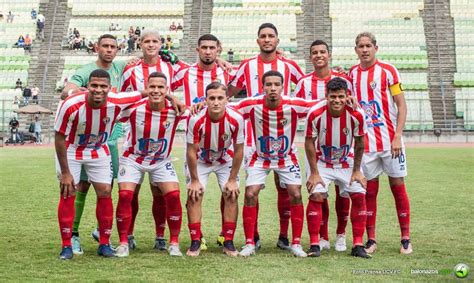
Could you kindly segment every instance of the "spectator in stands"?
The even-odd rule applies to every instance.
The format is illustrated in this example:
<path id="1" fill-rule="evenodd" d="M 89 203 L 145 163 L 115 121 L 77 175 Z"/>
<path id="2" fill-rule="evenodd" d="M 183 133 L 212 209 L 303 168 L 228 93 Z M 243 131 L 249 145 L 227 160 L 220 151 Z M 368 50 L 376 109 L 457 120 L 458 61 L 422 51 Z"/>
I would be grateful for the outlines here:
<path id="1" fill-rule="evenodd" d="M 80 50 L 82 42 L 81 38 L 78 36 L 76 36 L 73 41 L 73 50 Z"/>
<path id="2" fill-rule="evenodd" d="M 68 36 L 68 41 L 72 40 L 74 38 L 74 34 L 72 28 L 69 28 L 67 38 Z"/>
<path id="3" fill-rule="evenodd" d="M 135 34 L 135 32 L 133 26 L 130 26 L 128 31 L 129 37 Z"/>
<path id="4" fill-rule="evenodd" d="M 31 19 L 35 20 L 37 17 L 37 11 L 33 8 L 32 7 L 31 14 Z"/>
<path id="5" fill-rule="evenodd" d="M 141 48 L 141 44 L 140 46 L 141 40 L 141 38 L 135 38 L 136 46 L 136 50 L 140 50 Z"/>
<path id="6" fill-rule="evenodd" d="M 24 48 L 25 42 L 25 40 L 23 36 L 21 35 L 20 35 L 15 45 L 16 45 L 16 47 L 20 48 Z"/>
<path id="7" fill-rule="evenodd" d="M 12 23 L 14 18 L 14 13 L 13 15 L 11 11 L 10 10 L 7 16 L 7 23 Z"/>
<path id="8" fill-rule="evenodd" d="M 178 31 L 181 30 L 182 32 L 183 28 L 183 25 L 182 27 L 181 23 L 178 23 L 177 29 Z"/>
<path id="9" fill-rule="evenodd" d="M 28 105 L 29 103 L 30 97 L 31 99 L 32 94 L 31 90 L 29 86 L 27 86 L 23 89 L 23 93 L 24 105 Z"/>
<path id="10" fill-rule="evenodd" d="M 121 26 L 117 23 L 115 27 L 116 32 L 117 31 L 121 31 L 122 30 Z"/>
<path id="11" fill-rule="evenodd" d="M 41 132 L 42 130 L 41 125 L 41 121 L 40 123 L 38 115 L 35 116 L 34 127 L 34 131 L 36 142 L 36 144 L 42 144 L 42 139 Z"/>
<path id="12" fill-rule="evenodd" d="M 44 14 L 43 16 L 40 12 L 37 17 L 37 21 L 38 20 L 43 23 L 45 23 L 45 19 Z"/>
<path id="13" fill-rule="evenodd" d="M 88 54 L 93 54 L 95 52 L 95 48 L 94 43 L 90 40 L 87 45 L 86 48 Z"/>
<path id="14" fill-rule="evenodd" d="M 233 63 L 234 57 L 234 51 L 232 49 L 231 47 L 227 53 L 227 61 L 230 61 L 228 62 Z"/>
<path id="15" fill-rule="evenodd" d="M 141 30 L 139 26 L 137 26 L 134 33 L 137 37 L 138 38 L 139 38 L 141 34 Z"/>
<path id="16" fill-rule="evenodd" d="M 28 35 L 30 34 L 27 34 L 24 39 L 24 50 L 32 51 L 31 50 L 32 40 L 30 36 Z"/>
<path id="17" fill-rule="evenodd" d="M 13 104 L 16 105 L 20 104 L 19 103 L 18 96 L 15 95 L 14 98 Z"/>
<path id="18" fill-rule="evenodd" d="M 169 26 L 169 31 L 171 31 L 176 32 L 177 28 L 177 25 L 176 27 L 175 22 L 171 22 L 173 23 Z"/>
<path id="19" fill-rule="evenodd" d="M 132 53 L 134 50 L 135 44 L 135 40 L 133 35 L 131 35 L 128 40 L 127 42 L 128 44 L 128 53 Z"/>
<path id="20" fill-rule="evenodd" d="M 32 98 L 33 99 L 33 103 L 38 104 L 39 89 L 35 84 L 31 90 Z"/>
<path id="21" fill-rule="evenodd" d="M 22 82 L 20 78 L 18 78 L 16 82 L 16 86 L 15 89 L 22 89 Z"/>
<path id="22" fill-rule="evenodd" d="M 115 23 L 111 23 L 111 25 L 109 27 L 109 31 L 115 31 L 116 29 L 115 25 L 113 24 Z"/>
<path id="23" fill-rule="evenodd" d="M 45 18 L 42 14 L 38 14 L 37 19 L 37 38 L 41 38 L 39 39 L 44 40 L 44 32 L 45 22 Z"/>
<path id="24" fill-rule="evenodd" d="M 75 37 L 79 37 L 80 36 L 80 32 L 75 28 L 73 29 L 73 33 Z"/>
<path id="25" fill-rule="evenodd" d="M 172 40 L 170 35 L 168 35 L 166 39 L 166 48 L 167 50 L 171 50 L 171 49 L 173 45 Z"/>
<path id="26" fill-rule="evenodd" d="M 127 39 L 125 34 L 123 37 L 124 38 L 118 39 L 118 47 L 122 54 L 126 53 L 127 47 L 126 49 L 127 43 Z"/>

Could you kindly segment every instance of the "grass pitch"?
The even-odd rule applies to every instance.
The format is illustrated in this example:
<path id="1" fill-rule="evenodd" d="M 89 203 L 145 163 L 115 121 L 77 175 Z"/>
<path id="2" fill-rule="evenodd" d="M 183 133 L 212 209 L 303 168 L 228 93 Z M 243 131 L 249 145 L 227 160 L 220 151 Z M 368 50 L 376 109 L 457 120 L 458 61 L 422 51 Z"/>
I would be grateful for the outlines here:
<path id="1" fill-rule="evenodd" d="M 96 256 L 96 244 L 89 235 L 95 227 L 95 196 L 93 192 L 89 193 L 80 229 L 81 237 L 85 254 L 66 262 L 57 259 L 60 249 L 60 238 L 57 221 L 58 186 L 54 166 L 54 149 L 50 147 L 23 147 L 0 147 L 0 280 L 29 281 L 33 280 L 120 281 L 312 281 L 453 281 L 453 268 L 457 263 L 465 263 L 474 268 L 474 246 L 472 235 L 474 225 L 472 192 L 474 160 L 474 148 L 420 148 L 407 150 L 409 176 L 407 180 L 407 187 L 411 202 L 411 234 L 414 252 L 411 256 L 399 255 L 399 231 L 393 199 L 385 177 L 381 177 L 377 229 L 379 249 L 371 260 L 367 260 L 349 257 L 349 251 L 337 254 L 333 249 L 318 258 L 298 259 L 275 247 L 279 227 L 273 178 L 268 177 L 267 188 L 261 192 L 259 224 L 263 247 L 256 256 L 246 259 L 225 257 L 215 243 L 215 239 L 220 229 L 219 192 L 214 176 L 209 183 L 204 200 L 203 232 L 208 242 L 209 249 L 198 258 L 171 258 L 165 253 L 157 253 L 152 248 L 154 241 L 154 224 L 151 212 L 151 194 L 146 183 L 141 190 L 140 208 L 135 231 L 138 248 L 126 259 L 104 259 Z M 179 158 L 175 163 L 181 182 L 183 210 L 185 201 L 185 191 L 182 162 L 183 150 L 176 147 L 172 156 Z M 333 193 L 330 197 L 330 238 L 333 245 L 336 222 Z M 181 237 L 181 248 L 184 253 L 190 242 L 184 209 Z M 239 248 L 243 243 L 243 230 L 240 210 L 235 242 Z M 305 225 L 302 243 L 307 249 L 308 237 Z M 351 227 L 349 223 L 347 231 L 348 246 L 351 245 Z M 117 243 L 118 236 L 114 225 L 113 242 Z M 117 186 L 113 193 L 115 206 L 117 202 Z M 420 269 L 432 274 L 414 274 Z M 307 194 L 303 188 L 305 200 Z"/>

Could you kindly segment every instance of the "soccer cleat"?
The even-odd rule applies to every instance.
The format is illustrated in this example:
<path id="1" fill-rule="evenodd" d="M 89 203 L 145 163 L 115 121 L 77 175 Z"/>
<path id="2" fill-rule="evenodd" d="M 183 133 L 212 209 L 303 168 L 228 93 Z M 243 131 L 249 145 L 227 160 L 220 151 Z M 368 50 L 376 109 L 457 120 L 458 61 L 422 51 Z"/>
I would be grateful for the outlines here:
<path id="1" fill-rule="evenodd" d="M 91 232 L 91 235 L 93 239 L 97 242 L 99 242 L 100 236 L 100 234 L 98 228 L 95 229 L 95 230 Z"/>
<path id="2" fill-rule="evenodd" d="M 361 245 L 356 245 L 358 246 L 353 247 L 351 253 L 351 255 L 355 257 L 359 257 L 369 259 L 372 257 L 371 255 L 367 253 L 365 247 Z"/>
<path id="3" fill-rule="evenodd" d="M 319 245 L 311 245 L 309 251 L 308 249 L 307 256 L 310 257 L 319 257 L 321 254 L 321 250 Z"/>
<path id="4" fill-rule="evenodd" d="M 330 250 L 330 243 L 329 241 L 322 238 L 321 238 L 319 243 L 320 245 L 320 249 L 323 250 Z"/>
<path id="5" fill-rule="evenodd" d="M 59 259 L 64 260 L 68 260 L 73 258 L 73 251 L 71 246 L 66 246 L 64 247 L 63 247 L 59 256 Z"/>
<path id="6" fill-rule="evenodd" d="M 115 256 L 118 257 L 128 257 L 129 255 L 129 248 L 128 244 L 120 244 L 117 248 L 115 252 Z"/>
<path id="7" fill-rule="evenodd" d="M 369 239 L 366 244 L 365 247 L 365 251 L 370 254 L 374 253 L 375 252 L 377 248 L 377 244 L 375 240 Z"/>
<path id="8" fill-rule="evenodd" d="M 344 234 L 340 234 L 336 235 L 336 238 L 334 246 L 335 246 L 335 250 L 339 252 L 346 251 L 347 249 L 346 242 L 346 238 Z"/>
<path id="9" fill-rule="evenodd" d="M 134 236 L 135 235 L 128 235 L 128 243 L 129 249 L 134 250 L 137 248 L 137 244 L 135 239 Z"/>
<path id="10" fill-rule="evenodd" d="M 224 244 L 225 239 L 224 236 L 220 234 L 220 235 L 217 236 L 217 238 L 216 242 L 219 246 L 223 246 Z"/>
<path id="11" fill-rule="evenodd" d="M 223 252 L 228 256 L 233 257 L 237 257 L 239 253 L 238 252 L 236 249 L 232 240 L 226 240 L 228 241 L 224 241 L 223 246 Z"/>
<path id="12" fill-rule="evenodd" d="M 280 249 L 288 251 L 291 251 L 291 247 L 289 245 L 289 241 L 287 237 L 279 236 L 276 247 L 277 246 Z"/>
<path id="13" fill-rule="evenodd" d="M 239 255 L 243 257 L 248 257 L 256 254 L 256 246 L 251 244 L 246 244 L 248 245 L 243 246 L 242 250 L 240 251 Z"/>
<path id="14" fill-rule="evenodd" d="M 201 242 L 200 240 L 192 240 L 189 249 L 187 251 L 186 255 L 189 256 L 194 257 L 199 256 L 200 252 Z"/>
<path id="15" fill-rule="evenodd" d="M 401 244 L 400 253 L 403 254 L 411 254 L 413 251 L 412 244 L 410 243 L 410 239 L 403 239 L 401 240 Z"/>
<path id="16" fill-rule="evenodd" d="M 81 245 L 79 236 L 72 236 L 72 240 L 71 238 L 72 244 L 72 250 L 75 255 L 82 255 L 83 253 L 83 251 Z"/>
<path id="17" fill-rule="evenodd" d="M 255 236 L 254 239 L 255 247 L 256 251 L 260 250 L 261 248 L 261 241 L 259 236 Z"/>
<path id="18" fill-rule="evenodd" d="M 179 244 L 170 244 L 168 248 L 168 252 L 170 256 L 182 256 L 182 254 L 180 250 Z"/>
<path id="19" fill-rule="evenodd" d="M 205 236 L 201 236 L 200 243 L 200 250 L 203 251 L 207 250 L 208 249 L 207 244 L 207 242 L 205 238 L 203 237 Z"/>
<path id="20" fill-rule="evenodd" d="M 154 247 L 154 249 L 161 251 L 165 251 L 167 250 L 166 245 L 166 239 L 165 239 L 161 237 L 156 237 Z"/>
<path id="21" fill-rule="evenodd" d="M 304 251 L 301 245 L 299 244 L 295 244 L 291 245 L 291 250 L 292 254 L 296 257 L 307 257 L 307 255 Z"/>
<path id="22" fill-rule="evenodd" d="M 100 244 L 98 248 L 97 252 L 99 256 L 108 257 L 115 257 L 115 253 L 110 244 Z"/>

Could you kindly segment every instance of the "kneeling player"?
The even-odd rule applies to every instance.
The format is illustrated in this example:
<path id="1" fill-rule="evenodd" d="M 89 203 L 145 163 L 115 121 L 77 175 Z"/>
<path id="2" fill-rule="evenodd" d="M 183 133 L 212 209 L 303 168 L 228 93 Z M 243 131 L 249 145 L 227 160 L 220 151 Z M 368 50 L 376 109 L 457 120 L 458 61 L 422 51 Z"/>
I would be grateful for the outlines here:
<path id="1" fill-rule="evenodd" d="M 364 115 L 361 111 L 355 110 L 346 104 L 347 96 L 347 82 L 340 78 L 333 78 L 327 83 L 326 100 L 319 103 L 310 110 L 307 118 L 305 148 L 310 172 L 306 185 L 310 195 L 306 213 L 307 217 L 308 230 L 310 235 L 310 248 L 307 255 L 315 257 L 320 256 L 319 233 L 322 214 L 322 203 L 327 196 L 329 184 L 333 182 L 340 186 L 340 194 L 345 197 L 349 196 L 352 202 L 350 218 L 352 223 L 353 241 L 352 255 L 357 257 L 370 258 L 363 247 L 363 236 L 366 223 L 366 211 L 365 194 L 366 180 L 360 169 L 364 148 L 364 135 L 366 131 L 366 125 L 364 119 Z M 355 149 L 355 157 L 351 152 L 353 140 Z M 317 151 L 315 144 L 317 139 Z"/>
<path id="2" fill-rule="evenodd" d="M 131 129 L 124 147 L 124 152 L 120 160 L 118 181 L 119 185 L 119 199 L 116 215 L 120 244 L 116 251 L 116 256 L 123 257 L 129 256 L 128 233 L 132 218 L 132 201 L 136 185 L 141 184 L 145 172 L 149 173 L 152 185 L 152 192 L 154 196 L 159 194 L 158 189 L 164 197 L 166 205 L 166 216 L 170 232 L 170 238 L 168 251 L 171 256 L 181 256 L 178 239 L 182 220 L 182 208 L 180 203 L 178 178 L 170 158 L 170 154 L 177 125 L 181 119 L 185 118 L 185 115 L 178 117 L 172 105 L 165 97 L 168 92 L 166 76 L 160 72 L 155 72 L 149 75 L 147 88 L 148 98 L 141 100 L 123 113 L 121 122 L 130 121 Z"/>
<path id="3" fill-rule="evenodd" d="M 189 228 L 192 242 L 187 252 L 187 256 L 198 256 L 200 252 L 201 239 L 201 205 L 208 178 L 213 171 L 216 175 L 223 195 L 224 203 L 223 224 L 222 228 L 224 238 L 223 249 L 224 253 L 230 256 L 237 256 L 238 254 L 233 242 L 237 219 L 239 187 L 238 173 L 243 159 L 244 127 L 244 121 L 242 115 L 233 109 L 226 108 L 227 100 L 227 88 L 219 82 L 213 82 L 206 87 L 206 102 L 208 108 L 190 119 L 187 136 L 187 169 L 188 194 L 187 207 Z"/>

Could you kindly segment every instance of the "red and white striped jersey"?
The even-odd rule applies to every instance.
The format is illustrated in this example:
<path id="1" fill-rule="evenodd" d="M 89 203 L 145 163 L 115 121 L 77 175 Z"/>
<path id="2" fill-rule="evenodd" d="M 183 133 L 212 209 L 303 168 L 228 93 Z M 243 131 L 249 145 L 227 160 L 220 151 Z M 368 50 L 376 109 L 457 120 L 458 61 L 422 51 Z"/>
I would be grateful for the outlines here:
<path id="1" fill-rule="evenodd" d="M 148 98 L 144 98 L 123 112 L 120 119 L 121 122 L 130 122 L 130 129 L 123 147 L 124 151 L 122 155 L 138 163 L 146 166 L 155 164 L 157 162 L 168 158 L 171 152 L 177 125 L 180 121 L 189 117 L 189 113 L 187 110 L 183 115 L 178 116 L 171 103 L 165 99 L 166 106 L 160 111 L 155 111 L 150 108 Z"/>
<path id="2" fill-rule="evenodd" d="M 246 89 L 248 97 L 256 96 L 263 93 L 263 85 L 261 79 L 266 71 L 274 70 L 280 72 L 284 78 L 284 82 L 283 95 L 290 95 L 291 87 L 291 82 L 296 83 L 302 78 L 304 74 L 301 69 L 295 61 L 282 57 L 278 57 L 271 62 L 265 63 L 267 62 L 262 61 L 260 54 L 242 62 L 239 67 L 234 78 L 231 83 L 232 86 L 242 89 Z"/>
<path id="3" fill-rule="evenodd" d="M 232 75 L 225 70 L 216 65 L 211 71 L 207 71 L 203 70 L 196 64 L 195 65 L 180 71 L 175 75 L 171 86 L 172 91 L 174 91 L 178 88 L 182 86 L 184 91 L 184 97 L 186 106 L 191 106 L 199 102 L 204 101 L 206 96 L 205 91 L 206 87 L 213 81 L 219 81 L 226 86 L 232 79 Z"/>
<path id="4" fill-rule="evenodd" d="M 339 77 L 343 79 L 347 82 L 349 91 L 348 95 L 352 95 L 352 83 L 351 79 L 347 76 L 338 72 L 331 71 L 331 75 L 325 79 L 320 78 L 316 76 L 314 72 L 309 73 L 299 80 L 296 86 L 294 91 L 293 96 L 309 100 L 325 99 L 326 89 L 326 85 L 328 81 L 336 77 Z"/>
<path id="5" fill-rule="evenodd" d="M 354 91 L 360 104 L 365 111 L 368 129 L 365 141 L 365 152 L 378 152 L 391 150 L 391 145 L 395 132 L 397 124 L 397 117 L 398 111 L 389 87 L 401 83 L 399 71 L 393 65 L 377 60 L 373 66 L 365 70 L 359 65 L 352 67 L 350 71 L 350 77 L 352 78 Z"/>
<path id="6" fill-rule="evenodd" d="M 305 129 L 305 136 L 308 138 L 316 138 L 317 159 L 324 163 L 326 168 L 349 168 L 353 166 L 353 154 L 352 150 L 354 137 L 362 136 L 366 134 L 367 130 L 364 118 L 365 115 L 362 110 L 355 110 L 347 104 L 340 117 L 333 117 L 330 112 L 327 100 L 323 100 L 312 108 L 309 112 L 307 117 Z"/>
<path id="7" fill-rule="evenodd" d="M 292 165 L 298 165 L 296 153 L 296 148 L 293 144 L 297 128 L 298 119 L 305 118 L 310 108 L 319 101 L 308 101 L 298 98 L 282 97 L 281 102 L 279 107 L 273 110 L 267 107 L 265 101 L 266 95 L 244 99 L 233 105 L 242 115 L 251 122 L 256 148 L 249 163 L 249 167 L 257 167 L 273 169 L 276 168 L 281 168 Z"/>
<path id="8" fill-rule="evenodd" d="M 67 136 L 66 143 L 68 155 L 74 154 L 76 160 L 86 160 L 95 159 L 109 155 L 109 151 L 107 143 L 117 119 L 122 110 L 143 98 L 139 92 L 125 93 L 117 93 L 109 92 L 106 103 L 102 107 L 96 108 L 91 107 L 87 102 L 88 92 L 82 92 L 69 97 L 63 102 L 55 118 L 55 131 Z"/>
<path id="9" fill-rule="evenodd" d="M 180 61 L 176 64 L 172 65 L 171 63 L 162 61 L 159 57 L 156 65 L 151 65 L 145 64 L 144 59 L 141 60 L 136 63 L 131 65 L 127 65 L 124 69 L 121 79 L 120 89 L 122 92 L 129 91 L 140 91 L 145 89 L 147 85 L 148 78 L 151 73 L 158 71 L 164 73 L 167 78 L 167 84 L 169 88 L 176 72 L 177 72 L 190 66 Z"/>
<path id="10" fill-rule="evenodd" d="M 199 148 L 197 153 L 198 157 L 198 162 L 200 162 L 212 165 L 223 164 L 232 161 L 233 153 L 233 144 L 244 144 L 244 119 L 240 113 L 230 108 L 226 108 L 226 111 L 223 117 L 218 121 L 212 121 L 207 110 L 201 111 L 198 115 L 191 117 L 188 127 L 187 138 L 187 144 L 197 144 Z"/>

